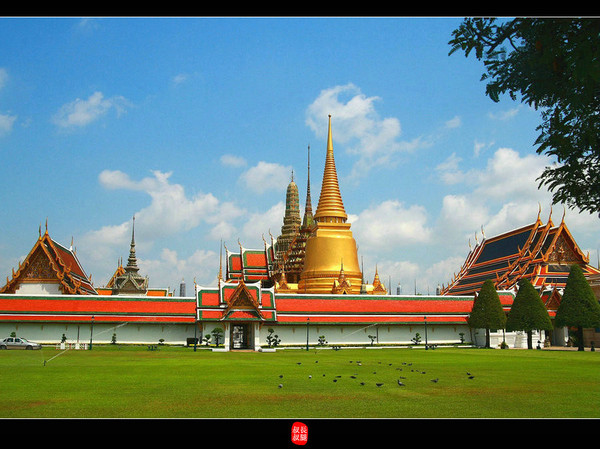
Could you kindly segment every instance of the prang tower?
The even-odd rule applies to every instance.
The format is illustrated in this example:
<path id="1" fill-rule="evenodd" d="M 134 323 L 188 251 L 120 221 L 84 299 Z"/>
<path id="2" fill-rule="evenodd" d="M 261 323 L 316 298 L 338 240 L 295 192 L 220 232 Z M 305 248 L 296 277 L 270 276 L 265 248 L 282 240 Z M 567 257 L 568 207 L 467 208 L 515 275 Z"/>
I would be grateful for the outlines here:
<path id="1" fill-rule="evenodd" d="M 314 293 L 325 294 L 336 293 L 359 294 L 361 289 L 362 275 L 358 260 L 357 247 L 350 228 L 340 192 L 334 158 L 331 125 L 331 116 L 329 116 L 328 133 L 326 156 L 322 185 L 318 204 L 314 219 L 316 226 L 306 242 L 305 260 L 298 287 L 298 293 Z"/>

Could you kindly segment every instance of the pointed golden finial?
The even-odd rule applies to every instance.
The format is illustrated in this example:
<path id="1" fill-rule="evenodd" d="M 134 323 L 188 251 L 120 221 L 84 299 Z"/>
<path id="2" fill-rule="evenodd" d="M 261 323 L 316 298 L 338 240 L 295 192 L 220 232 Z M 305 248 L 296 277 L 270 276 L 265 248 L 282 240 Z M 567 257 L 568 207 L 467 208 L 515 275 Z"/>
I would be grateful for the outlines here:
<path id="1" fill-rule="evenodd" d="M 219 264 L 218 281 L 222 280 L 222 249 L 223 243 L 221 238 L 220 247 Z"/>
<path id="2" fill-rule="evenodd" d="M 322 187 L 317 210 L 314 216 L 315 220 L 323 222 L 330 221 L 339 221 L 346 222 L 347 218 L 340 192 L 335 163 L 333 150 L 331 126 L 331 115 L 329 115 L 328 135 L 325 167 L 324 169 Z"/>

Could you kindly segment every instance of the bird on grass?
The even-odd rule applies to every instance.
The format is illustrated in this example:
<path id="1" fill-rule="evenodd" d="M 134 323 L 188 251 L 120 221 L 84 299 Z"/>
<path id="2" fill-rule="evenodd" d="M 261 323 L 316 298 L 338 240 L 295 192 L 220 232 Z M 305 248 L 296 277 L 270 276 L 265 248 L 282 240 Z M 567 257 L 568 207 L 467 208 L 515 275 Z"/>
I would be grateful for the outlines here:
<path id="1" fill-rule="evenodd" d="M 399 380 L 397 382 L 399 386 L 405 386 L 405 384 Z"/>
<path id="2" fill-rule="evenodd" d="M 384 384 L 382 383 L 376 383 L 377 388 L 378 387 L 380 387 Z"/>
<path id="3" fill-rule="evenodd" d="M 284 385 L 280 384 L 279 383 L 278 388 L 282 388 L 283 386 Z"/>
<path id="4" fill-rule="evenodd" d="M 472 375 L 467 377 L 470 379 L 473 379 L 475 377 Z"/>
<path id="5" fill-rule="evenodd" d="M 431 382 L 437 383 L 439 379 L 437 378 L 435 379 L 431 379 Z"/>
<path id="6" fill-rule="evenodd" d="M 279 378 L 283 378 L 283 375 L 279 375 Z"/>

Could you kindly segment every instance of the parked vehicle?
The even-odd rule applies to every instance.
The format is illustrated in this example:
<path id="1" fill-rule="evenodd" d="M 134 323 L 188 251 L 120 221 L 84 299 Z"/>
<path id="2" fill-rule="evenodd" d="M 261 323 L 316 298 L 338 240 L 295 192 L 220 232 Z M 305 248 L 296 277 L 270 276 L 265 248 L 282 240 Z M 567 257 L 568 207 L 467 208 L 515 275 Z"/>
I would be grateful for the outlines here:
<path id="1" fill-rule="evenodd" d="M 27 339 L 20 337 L 8 337 L 1 341 L 0 342 L 0 349 L 25 349 L 30 350 L 37 349 L 41 349 L 41 344 L 29 341 Z"/>

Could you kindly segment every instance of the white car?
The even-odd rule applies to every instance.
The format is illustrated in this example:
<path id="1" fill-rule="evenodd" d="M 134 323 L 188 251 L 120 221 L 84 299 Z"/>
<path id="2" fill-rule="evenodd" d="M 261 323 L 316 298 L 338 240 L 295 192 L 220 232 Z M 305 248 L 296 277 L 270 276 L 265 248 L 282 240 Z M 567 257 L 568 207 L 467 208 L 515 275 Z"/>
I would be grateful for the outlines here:
<path id="1" fill-rule="evenodd" d="M 1 341 L 0 342 L 0 349 L 25 349 L 30 350 L 37 349 L 41 349 L 41 344 L 29 341 L 24 338 L 14 337 L 8 337 Z"/>

